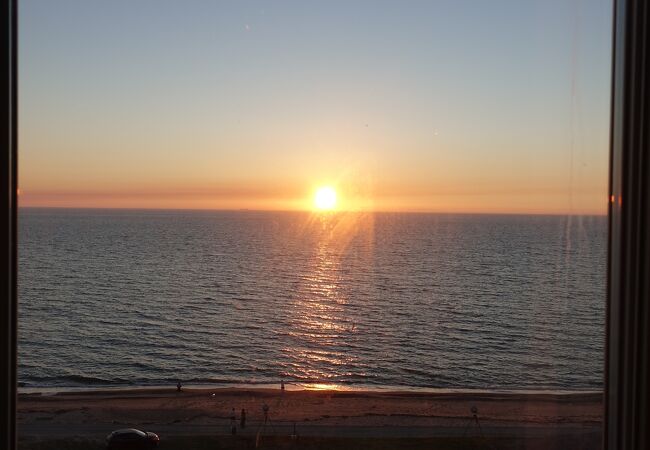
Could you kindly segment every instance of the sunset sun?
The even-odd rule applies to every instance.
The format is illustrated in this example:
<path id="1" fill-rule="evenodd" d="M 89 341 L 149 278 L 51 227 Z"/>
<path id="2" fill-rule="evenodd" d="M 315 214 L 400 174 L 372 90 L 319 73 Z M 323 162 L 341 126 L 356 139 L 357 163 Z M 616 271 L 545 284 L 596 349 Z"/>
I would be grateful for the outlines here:
<path id="1" fill-rule="evenodd" d="M 333 187 L 328 186 L 324 186 L 317 189 L 314 196 L 314 206 L 317 210 L 326 211 L 332 210 L 336 208 L 337 198 L 336 192 Z"/>

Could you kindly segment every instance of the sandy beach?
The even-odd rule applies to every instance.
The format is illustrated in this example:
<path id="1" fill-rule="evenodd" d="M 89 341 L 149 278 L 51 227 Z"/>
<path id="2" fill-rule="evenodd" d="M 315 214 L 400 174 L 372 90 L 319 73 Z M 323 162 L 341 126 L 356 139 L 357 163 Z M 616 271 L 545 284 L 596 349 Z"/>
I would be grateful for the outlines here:
<path id="1" fill-rule="evenodd" d="M 106 433 L 118 428 L 133 427 L 158 433 L 163 443 L 171 443 L 165 448 L 204 448 L 195 443 L 213 441 L 223 448 L 282 447 L 289 444 L 295 448 L 326 448 L 330 446 L 357 448 L 363 440 L 370 448 L 393 448 L 398 441 L 403 448 L 436 448 L 436 442 L 446 448 L 478 448 L 482 446 L 508 448 L 599 448 L 602 417 L 602 395 L 595 393 L 517 393 L 299 390 L 228 388 L 185 388 L 179 393 L 173 388 L 140 389 L 20 394 L 18 406 L 18 425 L 22 448 L 100 448 Z M 231 436 L 232 407 L 236 411 L 237 436 Z M 242 429 L 239 422 L 241 408 L 246 409 L 246 426 Z M 265 426 L 263 407 L 265 403 L 269 408 L 268 421 Z M 472 408 L 476 406 L 478 422 L 473 419 Z"/>

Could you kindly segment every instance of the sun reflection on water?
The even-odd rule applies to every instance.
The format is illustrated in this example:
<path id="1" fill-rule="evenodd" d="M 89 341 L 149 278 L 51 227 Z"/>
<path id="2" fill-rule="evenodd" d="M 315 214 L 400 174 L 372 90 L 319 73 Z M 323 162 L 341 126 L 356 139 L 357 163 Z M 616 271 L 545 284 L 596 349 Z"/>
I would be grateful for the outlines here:
<path id="1" fill-rule="evenodd" d="M 359 237 L 366 238 L 372 235 L 372 217 L 368 215 L 339 213 L 328 217 L 319 216 L 313 219 L 304 231 L 313 235 L 313 240 L 309 262 L 298 275 L 300 283 L 290 308 L 291 314 L 287 333 L 293 344 L 282 349 L 291 362 L 285 365 L 285 376 L 300 380 L 305 380 L 310 389 L 340 389 L 337 383 L 326 381 L 350 375 L 347 368 L 355 365 L 355 359 L 346 350 L 352 343 L 352 338 L 357 331 L 355 323 L 346 315 L 346 308 L 353 299 L 348 297 L 343 272 L 344 258 L 351 240 Z"/>
<path id="2" fill-rule="evenodd" d="M 308 383 L 300 385 L 305 389 L 310 390 L 323 390 L 321 391 L 334 390 L 338 391 L 345 390 L 349 390 L 352 388 L 340 384 L 332 383 Z"/>

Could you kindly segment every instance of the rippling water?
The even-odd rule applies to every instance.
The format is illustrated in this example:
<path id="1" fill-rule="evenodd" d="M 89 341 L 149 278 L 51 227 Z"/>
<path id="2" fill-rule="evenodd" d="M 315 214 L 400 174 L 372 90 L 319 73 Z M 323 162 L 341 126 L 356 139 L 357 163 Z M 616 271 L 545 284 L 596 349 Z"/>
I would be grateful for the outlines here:
<path id="1" fill-rule="evenodd" d="M 307 213 L 123 211 L 22 209 L 20 217 L 19 332 L 19 378 L 22 386 L 81 386 L 171 383 L 179 378 L 188 383 L 276 383 L 281 379 L 298 383 L 324 383 L 387 386 L 483 388 L 600 388 L 603 357 L 607 223 L 604 217 L 513 216 L 406 214 L 354 214 L 314 215 Z"/>

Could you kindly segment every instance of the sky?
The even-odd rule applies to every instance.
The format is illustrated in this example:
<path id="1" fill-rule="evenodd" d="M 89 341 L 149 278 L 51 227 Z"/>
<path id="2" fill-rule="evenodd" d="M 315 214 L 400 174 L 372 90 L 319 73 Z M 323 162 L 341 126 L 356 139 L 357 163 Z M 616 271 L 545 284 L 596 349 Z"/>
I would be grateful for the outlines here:
<path id="1" fill-rule="evenodd" d="M 393 0 L 252 1 L 166 0 L 20 0 L 19 5 L 19 197 L 20 206 L 126 208 L 310 210 L 316 188 L 326 185 L 336 188 L 339 210 L 493 213 L 605 214 L 607 207 L 612 0 Z"/>

